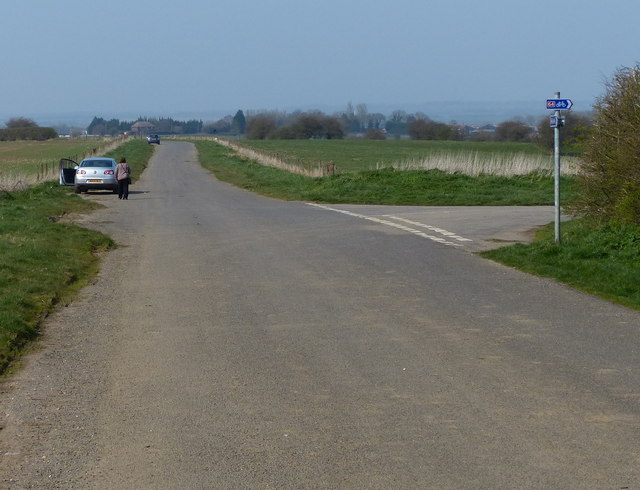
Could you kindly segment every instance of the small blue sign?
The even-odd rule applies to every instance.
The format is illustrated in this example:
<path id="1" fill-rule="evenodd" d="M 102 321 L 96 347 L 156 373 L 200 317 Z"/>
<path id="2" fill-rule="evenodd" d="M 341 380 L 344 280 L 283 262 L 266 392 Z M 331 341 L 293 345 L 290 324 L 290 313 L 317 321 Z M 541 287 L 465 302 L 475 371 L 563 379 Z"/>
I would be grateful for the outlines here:
<path id="1" fill-rule="evenodd" d="M 552 128 L 556 128 L 560 126 L 559 122 L 559 118 L 556 116 L 550 116 L 550 127 Z"/>
<path id="2" fill-rule="evenodd" d="M 569 110 L 573 106 L 573 102 L 569 99 L 546 99 L 546 108 L 553 110 Z"/>

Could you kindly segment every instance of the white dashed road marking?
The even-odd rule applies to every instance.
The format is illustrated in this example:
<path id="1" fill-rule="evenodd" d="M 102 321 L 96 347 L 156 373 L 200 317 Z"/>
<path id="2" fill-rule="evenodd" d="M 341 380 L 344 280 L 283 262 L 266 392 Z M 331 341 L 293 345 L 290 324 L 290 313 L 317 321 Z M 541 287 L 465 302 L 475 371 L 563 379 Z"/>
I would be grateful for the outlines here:
<path id="1" fill-rule="evenodd" d="M 469 242 L 474 241 L 460 236 L 446 230 L 436 227 L 418 222 L 413 221 L 391 215 L 385 215 L 385 217 L 393 219 L 407 223 L 416 226 L 428 229 L 434 232 L 439 233 L 450 238 L 463 242 Z"/>
<path id="2" fill-rule="evenodd" d="M 458 242 L 471 242 L 471 239 L 465 238 L 440 228 L 390 215 L 383 216 L 390 219 L 382 219 L 368 216 L 315 203 L 307 203 L 308 205 L 324 209 L 362 219 L 384 225 L 393 227 L 424 238 L 449 246 L 458 247 L 463 247 L 462 243 L 458 243 L 449 240 L 455 240 Z M 391 219 L 412 225 L 416 227 L 424 228 L 444 236 L 437 236 L 428 234 L 418 229 L 407 226 L 403 224 L 389 220 Z"/>

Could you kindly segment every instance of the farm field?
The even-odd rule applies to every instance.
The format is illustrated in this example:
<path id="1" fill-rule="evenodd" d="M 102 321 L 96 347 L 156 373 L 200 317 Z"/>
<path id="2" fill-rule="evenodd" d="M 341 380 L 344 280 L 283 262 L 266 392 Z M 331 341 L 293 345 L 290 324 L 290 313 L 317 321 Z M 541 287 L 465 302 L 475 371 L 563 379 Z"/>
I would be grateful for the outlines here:
<path id="1" fill-rule="evenodd" d="M 114 146 L 121 144 L 122 140 L 111 138 L 90 139 L 80 138 L 40 141 L 20 141 L 0 142 L 0 188 L 12 188 L 18 181 L 32 184 L 43 181 L 57 178 L 59 159 L 64 158 L 70 158 L 77 161 L 90 154 L 95 153 L 99 154 L 107 151 Z"/>
<path id="2" fill-rule="evenodd" d="M 553 163 L 551 154 L 543 148 L 530 143 L 436 141 L 401 140 L 240 140 L 233 143 L 264 153 L 300 167 L 323 166 L 330 162 L 334 163 L 338 172 L 355 172 L 392 167 L 399 169 L 437 169 L 474 175 L 480 173 L 489 173 L 500 175 L 528 174 L 532 171 L 551 171 Z"/>
<path id="3" fill-rule="evenodd" d="M 254 150 L 250 156 L 242 152 L 246 147 L 230 146 L 224 141 L 200 140 L 195 142 L 199 152 L 201 164 L 215 174 L 217 178 L 251 191 L 279 199 L 337 203 L 440 206 L 445 205 L 493 206 L 524 205 L 549 205 L 554 203 L 554 185 L 552 176 L 535 172 L 513 175 L 490 173 L 475 176 L 460 172 L 448 172 L 439 168 L 396 170 L 388 166 L 378 169 L 346 172 L 340 171 L 334 175 L 319 176 L 310 172 L 296 172 L 270 161 L 264 161 Z M 575 179 L 571 176 L 563 176 L 561 186 L 567 199 L 574 195 Z M 315 142 L 306 141 L 301 144 L 312 144 Z M 375 146 L 369 140 L 367 147 Z"/>
<path id="4" fill-rule="evenodd" d="M 43 141 L 18 141 L 0 142 L 0 172 L 15 170 L 26 172 L 37 169 L 38 164 L 42 162 L 57 161 L 62 158 L 68 158 L 77 159 L 97 148 L 113 141 L 112 138 L 89 139 L 79 138 L 62 139 Z"/>

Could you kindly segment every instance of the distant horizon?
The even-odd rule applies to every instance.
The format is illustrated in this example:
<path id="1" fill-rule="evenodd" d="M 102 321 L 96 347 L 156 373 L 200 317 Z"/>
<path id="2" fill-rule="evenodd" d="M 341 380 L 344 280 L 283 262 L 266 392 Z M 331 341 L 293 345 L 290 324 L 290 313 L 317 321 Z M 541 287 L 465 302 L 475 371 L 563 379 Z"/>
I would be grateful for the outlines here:
<path id="1" fill-rule="evenodd" d="M 440 123 L 495 124 L 516 118 L 542 120 L 546 115 L 545 101 L 557 92 L 574 102 L 573 112 L 588 112 L 620 68 L 634 66 L 638 61 L 637 28 L 640 6 L 638 1 L 585 2 L 581 0 L 518 2 L 511 0 L 428 2 L 421 0 L 389 0 L 302 2 L 295 0 L 228 2 L 155 0 L 151 3 L 114 0 L 89 6 L 79 0 L 56 2 L 35 0 L 26 2 L 6 2 L 0 21 L 0 39 L 5 47 L 0 80 L 0 125 L 12 117 L 28 117 L 42 125 L 71 125 L 85 128 L 94 116 L 129 121 L 142 116 L 213 122 L 237 111 L 277 110 L 284 112 L 319 110 L 328 115 L 345 110 L 347 104 L 366 104 L 369 112 L 387 115 L 397 109 L 412 113 L 421 112 Z"/>
<path id="2" fill-rule="evenodd" d="M 407 103 L 389 104 L 369 104 L 365 102 L 351 102 L 354 107 L 360 104 L 365 104 L 369 113 L 379 113 L 390 116 L 393 111 L 402 110 L 409 114 L 424 113 L 432 120 L 440 122 L 472 125 L 485 124 L 493 124 L 516 119 L 533 119 L 537 121 L 550 113 L 545 106 L 545 99 L 540 100 L 514 101 L 434 101 L 411 104 Z M 95 117 L 125 121 L 135 121 L 141 118 L 170 118 L 178 120 L 202 120 L 205 124 L 217 121 L 228 115 L 233 116 L 239 109 L 245 113 L 277 111 L 288 113 L 299 111 L 305 112 L 317 110 L 329 115 L 345 111 L 349 102 L 342 105 L 310 104 L 280 108 L 239 108 L 224 110 L 177 110 L 162 112 L 155 110 L 102 111 L 97 110 L 14 114 L 0 114 L 0 125 L 4 126 L 9 119 L 17 117 L 27 117 L 41 126 L 67 126 L 77 128 L 86 128 Z M 591 112 L 594 103 L 571 99 L 574 103 L 573 112 Z"/>

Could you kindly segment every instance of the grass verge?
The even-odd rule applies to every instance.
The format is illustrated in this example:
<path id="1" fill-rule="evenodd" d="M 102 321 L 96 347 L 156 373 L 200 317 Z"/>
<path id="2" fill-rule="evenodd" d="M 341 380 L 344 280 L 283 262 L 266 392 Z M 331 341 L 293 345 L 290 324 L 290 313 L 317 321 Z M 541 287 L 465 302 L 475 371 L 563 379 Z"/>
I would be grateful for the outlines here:
<path id="1" fill-rule="evenodd" d="M 56 304 L 81 288 L 98 270 L 99 262 L 95 252 L 113 247 L 113 241 L 102 233 L 58 222 L 58 218 L 68 213 L 86 212 L 95 207 L 91 202 L 70 194 L 69 190 L 49 182 L 22 191 L 0 192 L 0 372 L 4 372 L 28 342 L 37 336 L 40 323 Z"/>
<path id="2" fill-rule="evenodd" d="M 24 190 L 14 191 L 0 191 L 0 373 L 6 373 L 30 341 L 37 337 L 41 321 L 61 302 L 65 301 L 87 284 L 99 269 L 99 258 L 95 252 L 108 250 L 116 246 L 112 239 L 98 232 L 60 222 L 59 218 L 69 213 L 86 213 L 96 208 L 96 204 L 72 194 L 73 187 L 62 187 L 51 181 Z M 143 140 L 131 140 L 105 155 L 117 159 L 125 157 L 132 167 L 134 181 L 147 166 L 154 149 Z"/>
<path id="3" fill-rule="evenodd" d="M 482 256 L 535 275 L 554 278 L 575 288 L 634 309 L 640 309 L 640 227 L 613 223 L 601 225 L 582 219 L 562 223 L 561 245 L 555 243 L 553 224 L 540 231 L 535 241 L 530 244 L 518 244 L 480 253 Z"/>
<path id="4" fill-rule="evenodd" d="M 242 188 L 275 198 L 319 202 L 402 205 L 549 205 L 554 203 L 553 178 L 534 173 L 527 175 L 510 177 L 487 175 L 473 177 L 459 173 L 450 173 L 437 170 L 409 170 L 397 171 L 391 168 L 339 174 L 332 176 L 313 178 L 262 165 L 240 157 L 233 151 L 211 141 L 196 141 L 201 164 L 215 174 L 217 178 Z M 565 199 L 570 199 L 575 193 L 575 180 L 571 177 L 563 177 L 561 187 Z"/>
<path id="5" fill-rule="evenodd" d="M 129 140 L 114 150 L 107 152 L 104 156 L 112 158 L 118 161 L 123 157 L 126 159 L 130 166 L 132 171 L 132 181 L 134 182 L 140 175 L 147 166 L 154 151 L 153 145 L 149 145 L 146 140 L 147 139 L 137 139 Z"/>

